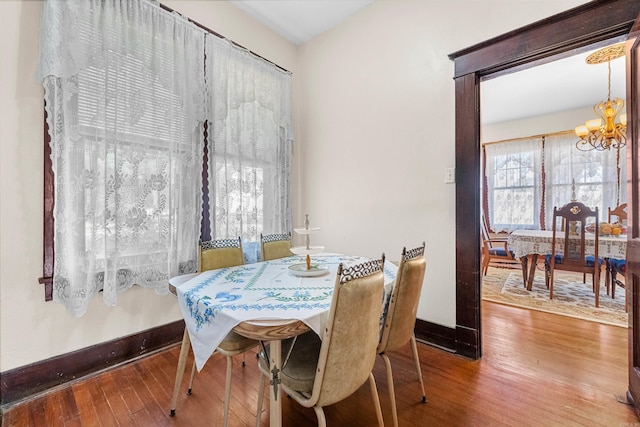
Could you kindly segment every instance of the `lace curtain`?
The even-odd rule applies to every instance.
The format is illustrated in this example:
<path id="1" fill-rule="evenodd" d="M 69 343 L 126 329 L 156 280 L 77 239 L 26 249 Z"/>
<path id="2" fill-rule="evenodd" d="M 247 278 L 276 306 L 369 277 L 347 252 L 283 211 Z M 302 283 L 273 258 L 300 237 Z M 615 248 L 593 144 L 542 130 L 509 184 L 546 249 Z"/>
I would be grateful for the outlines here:
<path id="1" fill-rule="evenodd" d="M 55 180 L 55 237 L 54 301 L 64 304 L 73 316 L 83 316 L 92 297 L 102 289 L 105 303 L 113 307 L 117 302 L 117 294 L 137 284 L 163 294 L 168 291 L 167 280 L 182 271 L 194 271 L 201 204 L 202 124 L 205 120 L 204 49 L 204 32 L 177 15 L 161 10 L 157 4 L 139 0 L 83 0 L 79 1 L 47 1 L 43 3 L 41 27 L 41 54 L 36 76 L 43 82 Z"/>
<path id="2" fill-rule="evenodd" d="M 548 227 L 552 224 L 553 208 L 562 206 L 571 201 L 573 188 L 575 188 L 575 199 L 590 207 L 598 207 L 600 220 L 607 221 L 607 208 L 616 206 L 626 201 L 626 149 L 605 151 L 592 151 L 582 152 L 576 148 L 576 138 L 572 132 L 547 135 L 543 137 L 534 137 L 485 145 L 488 217 L 493 231 L 510 231 L 521 228 L 535 229 Z"/>
<path id="3" fill-rule="evenodd" d="M 488 215 L 492 229 L 497 232 L 504 231 L 510 232 L 515 229 L 540 227 L 540 220 L 539 209 L 542 197 L 541 158 L 542 149 L 540 136 L 513 141 L 489 144 L 485 145 L 488 204 Z"/>
<path id="4" fill-rule="evenodd" d="M 223 39 L 206 37 L 207 79 L 211 86 L 209 128 L 209 181 L 210 221 L 213 239 L 241 237 L 246 260 L 252 262 L 259 259 L 259 233 L 292 232 L 291 181 L 291 153 L 293 136 L 290 74 L 281 70 Z"/>
<path id="5" fill-rule="evenodd" d="M 613 208 L 626 200 L 626 149 L 603 151 L 592 150 L 583 152 L 577 149 L 575 144 L 577 139 L 572 133 L 566 133 L 547 136 L 545 147 L 546 193 L 545 202 L 547 208 L 545 212 L 545 221 L 547 225 L 552 225 L 553 208 L 563 206 L 572 199 L 572 186 L 575 182 L 575 199 L 591 208 L 598 207 L 600 221 L 607 221 L 607 207 Z M 618 182 L 618 165 L 620 169 L 620 182 Z"/>

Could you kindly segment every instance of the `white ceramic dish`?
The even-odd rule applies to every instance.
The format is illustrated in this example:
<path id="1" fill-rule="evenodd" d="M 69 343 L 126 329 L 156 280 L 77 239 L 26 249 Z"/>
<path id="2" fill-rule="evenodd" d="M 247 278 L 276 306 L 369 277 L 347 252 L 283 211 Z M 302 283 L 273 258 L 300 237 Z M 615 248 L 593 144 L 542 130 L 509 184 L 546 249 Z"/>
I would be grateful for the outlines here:
<path id="1" fill-rule="evenodd" d="M 325 274 L 329 272 L 329 268 L 324 266 L 318 265 L 312 265 L 311 269 L 307 269 L 306 263 L 299 263 L 301 264 L 296 264 L 289 266 L 289 270 L 293 275 L 301 277 L 311 277 L 320 276 Z"/>

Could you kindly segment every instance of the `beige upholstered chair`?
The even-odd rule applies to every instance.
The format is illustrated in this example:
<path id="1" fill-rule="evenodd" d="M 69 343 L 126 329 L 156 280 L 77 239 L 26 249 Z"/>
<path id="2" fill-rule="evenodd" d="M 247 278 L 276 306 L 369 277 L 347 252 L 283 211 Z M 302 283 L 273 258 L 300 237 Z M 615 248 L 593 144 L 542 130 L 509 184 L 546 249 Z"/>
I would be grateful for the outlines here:
<path id="1" fill-rule="evenodd" d="M 280 373 L 281 385 L 285 392 L 304 407 L 313 407 L 317 417 L 319 427 L 326 427 L 326 422 L 323 407 L 339 402 L 354 393 L 368 378 L 379 425 L 383 425 L 381 409 L 372 369 L 375 363 L 376 350 L 379 340 L 379 322 L 384 283 L 384 254 L 382 258 L 346 268 L 339 266 L 328 319 L 322 340 L 313 332 L 308 332 L 283 344 L 283 354 L 288 354 Z M 270 375 L 269 368 L 268 353 L 265 349 L 261 354 L 259 365 L 262 372 L 259 391 L 257 424 L 259 425 L 265 381 L 265 377 Z"/>
<path id="2" fill-rule="evenodd" d="M 201 242 L 198 247 L 198 271 L 200 272 L 240 265 L 244 264 L 244 257 L 240 238 L 236 239 L 221 239 Z"/>
<path id="3" fill-rule="evenodd" d="M 261 252 L 262 261 L 266 261 L 292 256 L 291 247 L 291 233 L 284 234 L 260 234 Z"/>
<path id="4" fill-rule="evenodd" d="M 198 249 L 198 272 L 240 265 L 244 264 L 241 239 L 221 239 L 212 241 L 200 242 Z M 231 331 L 218 346 L 215 352 L 224 355 L 227 361 L 226 372 L 224 407 L 224 426 L 228 426 L 228 417 L 230 398 L 233 356 L 246 352 L 259 345 L 258 341 L 244 337 Z M 190 340 L 187 329 L 185 327 L 176 375 L 170 413 L 171 417 L 175 415 L 179 390 L 182 380 L 190 347 Z M 191 394 L 194 375 L 196 367 L 194 362 L 191 374 L 187 394 Z M 176 293 L 175 288 L 171 291 Z"/>
<path id="5" fill-rule="evenodd" d="M 424 255 L 425 243 L 421 246 L 410 250 L 403 249 L 394 287 L 390 299 L 384 322 L 381 339 L 377 351 L 385 362 L 394 426 L 398 427 L 398 420 L 393 377 L 388 352 L 397 350 L 410 342 L 417 374 L 420 383 L 422 394 L 422 402 L 426 403 L 426 398 L 415 337 L 414 330 L 416 319 L 416 315 L 426 267 L 426 263 Z"/>

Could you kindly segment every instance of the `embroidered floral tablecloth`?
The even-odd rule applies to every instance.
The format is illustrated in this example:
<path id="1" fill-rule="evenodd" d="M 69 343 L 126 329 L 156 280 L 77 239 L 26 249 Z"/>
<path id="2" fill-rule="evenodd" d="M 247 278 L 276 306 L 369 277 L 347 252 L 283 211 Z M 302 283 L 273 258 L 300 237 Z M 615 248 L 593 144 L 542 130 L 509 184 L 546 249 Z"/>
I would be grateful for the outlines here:
<path id="1" fill-rule="evenodd" d="M 180 284 L 176 283 L 177 295 L 189 334 L 198 369 L 200 370 L 225 336 L 238 324 L 244 321 L 263 319 L 295 319 L 302 320 L 320 336 L 326 321 L 331 302 L 338 267 L 341 262 L 346 267 L 366 261 L 368 258 L 337 255 L 313 255 L 312 264 L 327 268 L 329 273 L 316 277 L 295 277 L 289 269 L 291 265 L 304 263 L 304 259 L 297 256 L 204 272 Z M 397 266 L 387 261 L 384 268 L 385 278 L 385 294 L 389 295 L 397 273 Z"/>

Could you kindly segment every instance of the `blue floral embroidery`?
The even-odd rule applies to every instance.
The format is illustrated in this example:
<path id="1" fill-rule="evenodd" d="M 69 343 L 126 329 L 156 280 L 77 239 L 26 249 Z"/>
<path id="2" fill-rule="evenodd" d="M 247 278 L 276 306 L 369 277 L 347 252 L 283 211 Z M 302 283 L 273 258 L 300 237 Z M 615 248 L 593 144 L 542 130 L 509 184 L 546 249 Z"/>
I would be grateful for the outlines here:
<path id="1" fill-rule="evenodd" d="M 229 292 L 224 291 L 222 292 L 218 292 L 215 297 L 215 299 L 220 300 L 223 302 L 229 302 L 234 301 L 241 298 L 241 296 L 239 295 L 234 295 L 229 293 Z"/>

